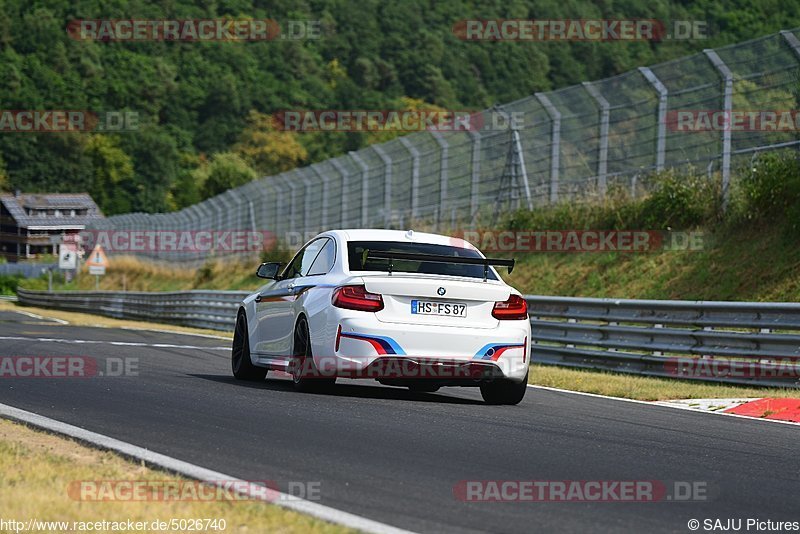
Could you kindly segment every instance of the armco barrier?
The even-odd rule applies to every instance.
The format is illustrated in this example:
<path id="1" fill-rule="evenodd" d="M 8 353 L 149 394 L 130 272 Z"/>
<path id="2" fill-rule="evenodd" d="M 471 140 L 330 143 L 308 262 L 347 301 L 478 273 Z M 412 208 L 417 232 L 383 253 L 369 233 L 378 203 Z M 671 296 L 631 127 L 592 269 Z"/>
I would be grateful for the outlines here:
<path id="1" fill-rule="evenodd" d="M 532 335 L 531 360 L 541 364 L 605 370 L 670 378 L 681 378 L 754 385 L 800 387 L 800 303 L 767 303 L 640 300 L 526 296 L 531 317 Z M 238 303 L 248 292 L 202 290 L 156 293 L 100 291 L 49 292 L 19 289 L 18 297 L 21 304 L 101 314 L 119 318 L 149 320 L 217 330 L 232 330 Z"/>
<path id="2" fill-rule="evenodd" d="M 233 331 L 235 321 L 237 305 L 248 293 L 236 291 L 208 291 L 198 290 L 171 292 L 74 291 L 52 292 L 28 290 L 19 288 L 18 294 L 20 304 L 27 305 L 98 314 L 118 318 L 161 322 L 208 329 Z"/>
<path id="3" fill-rule="evenodd" d="M 527 296 L 532 326 L 532 359 L 542 364 L 606 370 L 670 378 L 689 378 L 729 383 L 792 387 L 800 386 L 798 360 L 800 356 L 800 303 L 769 303 L 609 299 Z"/>

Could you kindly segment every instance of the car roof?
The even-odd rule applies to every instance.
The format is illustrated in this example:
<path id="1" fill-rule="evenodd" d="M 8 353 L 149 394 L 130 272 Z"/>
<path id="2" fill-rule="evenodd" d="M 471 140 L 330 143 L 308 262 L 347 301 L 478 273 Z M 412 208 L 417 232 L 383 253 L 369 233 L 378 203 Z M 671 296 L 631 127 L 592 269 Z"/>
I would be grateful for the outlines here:
<path id="1" fill-rule="evenodd" d="M 475 249 L 473 245 L 460 238 L 436 234 L 406 230 L 366 229 L 348 229 L 344 230 L 330 230 L 320 235 L 326 235 L 337 236 L 342 240 L 347 242 L 352 241 L 379 241 L 412 242 L 454 246 Z"/>

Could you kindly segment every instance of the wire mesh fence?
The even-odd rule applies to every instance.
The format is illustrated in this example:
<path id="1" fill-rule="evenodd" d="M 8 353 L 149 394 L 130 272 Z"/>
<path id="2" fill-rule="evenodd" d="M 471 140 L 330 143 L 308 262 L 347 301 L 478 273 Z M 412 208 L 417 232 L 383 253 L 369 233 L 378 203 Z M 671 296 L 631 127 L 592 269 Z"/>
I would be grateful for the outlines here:
<path id="1" fill-rule="evenodd" d="M 294 235 L 296 241 L 325 229 L 358 227 L 451 229 L 493 224 L 498 211 L 519 208 L 536 209 L 549 204 L 601 196 L 614 187 L 628 188 L 634 196 L 646 186 L 648 176 L 659 170 L 692 166 L 721 178 L 723 194 L 728 194 L 731 171 L 762 151 L 798 145 L 798 124 L 781 124 L 759 115 L 755 123 L 735 124 L 735 114 L 775 112 L 777 117 L 797 118 L 800 65 L 800 28 L 623 73 L 617 76 L 542 93 L 484 111 L 472 118 L 480 127 L 462 131 L 422 131 L 278 175 L 265 177 L 174 213 L 117 215 L 95 223 L 92 230 L 165 232 L 242 230 L 267 231 L 281 240 Z M 205 250 L 176 250 L 159 248 L 129 252 L 170 261 L 201 260 L 213 252 Z"/>

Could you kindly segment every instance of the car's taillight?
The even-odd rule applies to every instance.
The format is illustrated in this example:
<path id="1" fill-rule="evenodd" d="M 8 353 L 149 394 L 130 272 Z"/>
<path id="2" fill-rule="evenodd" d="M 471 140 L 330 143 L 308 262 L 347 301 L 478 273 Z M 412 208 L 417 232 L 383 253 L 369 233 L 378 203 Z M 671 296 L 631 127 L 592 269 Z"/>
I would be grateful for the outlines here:
<path id="1" fill-rule="evenodd" d="M 332 297 L 332 304 L 337 307 L 346 309 L 375 312 L 382 310 L 384 306 L 383 300 L 381 295 L 367 292 L 364 285 L 341 286 L 334 290 Z"/>
<path id="2" fill-rule="evenodd" d="M 496 302 L 492 312 L 492 316 L 500 320 L 513 320 L 528 319 L 527 303 L 522 297 L 512 294 L 506 301 L 500 302 Z"/>

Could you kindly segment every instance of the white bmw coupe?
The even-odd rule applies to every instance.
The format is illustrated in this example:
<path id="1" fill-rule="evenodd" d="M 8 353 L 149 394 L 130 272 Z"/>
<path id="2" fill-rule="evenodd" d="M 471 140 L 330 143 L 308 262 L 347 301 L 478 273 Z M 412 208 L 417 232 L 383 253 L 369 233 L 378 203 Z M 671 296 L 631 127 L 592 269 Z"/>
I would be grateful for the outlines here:
<path id="1" fill-rule="evenodd" d="M 306 391 L 332 385 L 337 377 L 376 379 L 383 384 L 407 387 L 414 391 L 433 392 L 444 386 L 479 386 L 484 400 L 491 404 L 518 404 L 526 394 L 531 331 L 525 299 L 501 279 L 494 267 L 514 268 L 514 260 L 485 258 L 474 246 L 460 239 L 425 233 L 367 229 L 326 231 L 311 239 L 286 266 L 280 263 L 262 263 L 256 274 L 270 282 L 241 302 L 238 312 L 232 349 L 232 372 L 238 380 L 263 380 L 270 369 L 289 373 L 297 390 Z"/>

